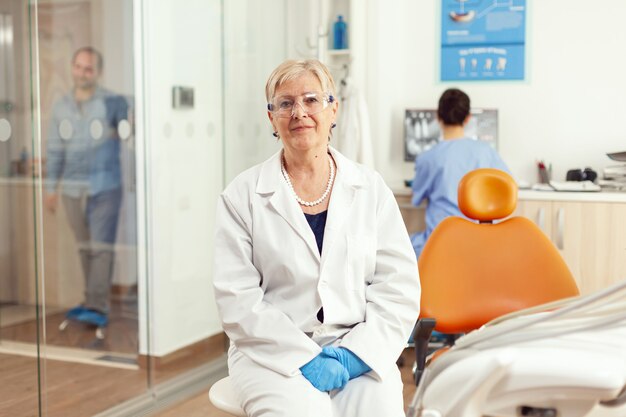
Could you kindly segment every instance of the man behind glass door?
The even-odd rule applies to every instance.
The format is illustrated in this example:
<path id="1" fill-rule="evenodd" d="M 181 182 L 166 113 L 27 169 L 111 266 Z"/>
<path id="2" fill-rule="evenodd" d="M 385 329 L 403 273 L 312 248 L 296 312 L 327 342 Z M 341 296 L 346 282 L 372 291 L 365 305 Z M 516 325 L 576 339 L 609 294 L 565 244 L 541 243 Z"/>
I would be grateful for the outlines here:
<path id="1" fill-rule="evenodd" d="M 93 47 L 82 47 L 74 53 L 71 63 L 71 72 L 74 88 L 54 104 L 47 140 L 47 179 L 44 203 L 47 209 L 54 213 L 58 207 L 59 194 L 61 194 L 68 221 L 76 238 L 85 279 L 85 293 L 83 303 L 67 312 L 67 318 L 94 324 L 101 328 L 108 324 L 109 298 L 114 260 L 114 246 L 122 196 L 122 186 L 120 162 L 120 141 L 117 131 L 118 123 L 128 117 L 128 104 L 124 98 L 99 86 L 98 82 L 102 73 L 103 65 L 102 55 Z"/>

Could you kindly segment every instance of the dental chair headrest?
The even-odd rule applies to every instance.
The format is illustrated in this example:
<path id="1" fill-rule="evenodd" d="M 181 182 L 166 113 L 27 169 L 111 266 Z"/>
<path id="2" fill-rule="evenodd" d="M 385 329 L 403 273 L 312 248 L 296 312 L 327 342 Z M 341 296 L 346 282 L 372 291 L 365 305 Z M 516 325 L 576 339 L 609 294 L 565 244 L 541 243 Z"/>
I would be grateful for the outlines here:
<path id="1" fill-rule="evenodd" d="M 470 172 L 463 177 L 459 183 L 458 190 L 458 205 L 463 214 L 472 219 L 478 220 L 481 222 L 490 222 L 494 220 L 504 218 L 512 214 L 516 207 L 517 199 L 517 185 L 511 176 L 507 173 L 501 170 L 488 168 L 482 168 Z"/>

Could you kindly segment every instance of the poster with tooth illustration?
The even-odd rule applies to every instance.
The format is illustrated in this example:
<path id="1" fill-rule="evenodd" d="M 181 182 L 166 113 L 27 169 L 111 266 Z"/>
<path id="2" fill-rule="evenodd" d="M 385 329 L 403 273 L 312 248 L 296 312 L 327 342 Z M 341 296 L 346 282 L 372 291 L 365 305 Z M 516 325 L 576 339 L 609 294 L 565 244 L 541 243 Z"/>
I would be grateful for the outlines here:
<path id="1" fill-rule="evenodd" d="M 484 80 L 523 80 L 525 76 L 525 44 L 526 0 L 442 0 L 441 33 L 441 62 L 440 75 L 442 81 Z"/>

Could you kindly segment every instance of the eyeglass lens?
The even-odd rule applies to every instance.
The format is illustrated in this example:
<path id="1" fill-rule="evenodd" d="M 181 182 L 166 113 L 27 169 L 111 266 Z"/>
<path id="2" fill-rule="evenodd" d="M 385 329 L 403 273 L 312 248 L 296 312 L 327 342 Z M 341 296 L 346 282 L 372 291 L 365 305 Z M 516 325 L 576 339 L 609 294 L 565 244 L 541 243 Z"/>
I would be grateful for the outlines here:
<path id="1" fill-rule="evenodd" d="M 284 96 L 276 97 L 271 104 L 273 112 L 277 114 L 280 117 L 292 117 L 292 116 L 296 110 L 296 104 L 300 106 L 303 111 L 308 115 L 312 115 L 320 112 L 326 108 L 328 104 L 328 100 L 323 94 L 313 93 L 303 94 L 300 100 L 290 96 Z"/>

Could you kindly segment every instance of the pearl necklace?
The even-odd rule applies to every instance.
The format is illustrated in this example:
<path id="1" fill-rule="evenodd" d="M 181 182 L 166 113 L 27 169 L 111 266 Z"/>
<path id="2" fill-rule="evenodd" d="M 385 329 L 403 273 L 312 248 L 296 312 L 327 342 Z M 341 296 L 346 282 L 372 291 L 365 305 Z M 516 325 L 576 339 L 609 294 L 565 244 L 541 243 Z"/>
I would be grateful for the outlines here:
<path id="1" fill-rule="evenodd" d="M 284 161 L 284 155 L 281 159 L 281 171 L 284 179 L 291 190 L 296 199 L 299 204 L 305 206 L 310 207 L 315 206 L 319 204 L 325 200 L 330 192 L 333 184 L 335 173 L 334 166 L 332 160 L 328 155 L 330 172 L 328 181 L 327 186 L 324 192 L 321 197 L 316 200 L 309 202 L 305 201 L 297 195 L 294 188 L 289 176 L 285 168 Z"/>

